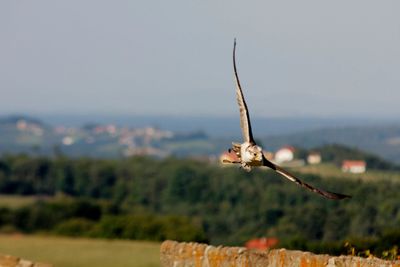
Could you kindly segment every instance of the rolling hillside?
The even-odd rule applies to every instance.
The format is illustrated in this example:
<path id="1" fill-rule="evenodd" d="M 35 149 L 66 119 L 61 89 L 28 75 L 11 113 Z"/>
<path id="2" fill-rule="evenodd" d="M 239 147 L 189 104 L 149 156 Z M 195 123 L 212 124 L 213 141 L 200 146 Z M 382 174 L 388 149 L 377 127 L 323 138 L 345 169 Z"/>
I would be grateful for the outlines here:
<path id="1" fill-rule="evenodd" d="M 392 162 L 400 163 L 400 125 L 384 125 L 380 126 L 364 126 L 350 127 L 330 128 L 308 131 L 292 134 L 276 136 L 269 136 L 261 139 L 264 145 L 269 149 L 274 150 L 284 145 L 288 144 L 304 148 L 312 148 L 328 144 L 341 144 L 355 148 L 355 147 L 380 156 Z"/>
<path id="2" fill-rule="evenodd" d="M 232 141 L 240 141 L 240 127 L 237 119 L 231 119 L 213 118 L 208 121 L 204 118 L 198 118 L 191 121 L 187 118 L 180 119 L 174 118 L 165 118 L 162 124 L 154 118 L 148 118 L 147 124 L 142 120 L 136 119 L 137 125 L 127 126 L 115 122 L 87 123 L 80 126 L 63 126 L 63 121 L 47 123 L 34 118 L 23 116 L 0 117 L 0 154 L 15 153 L 26 153 L 36 155 L 55 155 L 60 154 L 76 157 L 116 158 L 135 155 L 149 155 L 159 157 L 171 155 L 183 157 L 188 156 L 200 156 L 217 155 L 230 147 Z M 318 147 L 328 144 L 340 144 L 366 151 L 380 156 L 389 161 L 400 163 L 400 123 L 381 122 L 361 120 L 352 120 L 344 121 L 328 119 L 281 119 L 255 119 L 253 127 L 256 139 L 261 142 L 265 150 L 274 151 L 285 144 L 307 149 Z"/>

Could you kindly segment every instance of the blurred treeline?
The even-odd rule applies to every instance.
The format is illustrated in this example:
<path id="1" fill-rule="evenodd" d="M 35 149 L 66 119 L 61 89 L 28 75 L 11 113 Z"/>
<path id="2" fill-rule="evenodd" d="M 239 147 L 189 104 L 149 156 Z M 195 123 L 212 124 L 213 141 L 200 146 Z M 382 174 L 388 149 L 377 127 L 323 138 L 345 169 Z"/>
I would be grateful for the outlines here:
<path id="1" fill-rule="evenodd" d="M 304 249 L 335 254 L 347 252 L 344 243 L 348 241 L 362 249 L 368 249 L 378 254 L 400 244 L 400 182 L 377 177 L 375 181 L 366 182 L 361 179 L 320 178 L 314 175 L 302 175 L 302 179 L 316 186 L 332 191 L 352 195 L 353 198 L 341 201 L 328 200 L 303 189 L 272 172 L 260 169 L 247 173 L 237 168 L 222 168 L 218 165 L 197 160 L 169 158 L 162 160 L 140 157 L 118 160 L 47 158 L 20 156 L 5 156 L 0 159 L 0 194 L 39 195 L 39 200 L 27 206 L 12 209 L 3 207 L 0 211 L 0 231 L 49 232 L 64 235 L 153 240 L 171 239 L 189 241 L 208 241 L 214 244 L 241 245 L 250 238 L 268 236 L 280 239 L 280 246 L 293 249 Z"/>

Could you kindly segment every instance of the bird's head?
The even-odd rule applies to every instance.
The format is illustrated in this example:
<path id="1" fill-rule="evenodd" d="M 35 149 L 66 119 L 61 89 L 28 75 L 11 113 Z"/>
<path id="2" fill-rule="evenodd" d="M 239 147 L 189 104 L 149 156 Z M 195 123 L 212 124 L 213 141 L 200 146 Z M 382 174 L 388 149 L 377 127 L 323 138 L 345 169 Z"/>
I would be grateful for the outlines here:
<path id="1" fill-rule="evenodd" d="M 252 161 L 262 161 L 262 148 L 260 146 L 254 145 L 250 145 L 252 146 L 248 146 L 247 150 L 248 154 L 252 159 Z"/>

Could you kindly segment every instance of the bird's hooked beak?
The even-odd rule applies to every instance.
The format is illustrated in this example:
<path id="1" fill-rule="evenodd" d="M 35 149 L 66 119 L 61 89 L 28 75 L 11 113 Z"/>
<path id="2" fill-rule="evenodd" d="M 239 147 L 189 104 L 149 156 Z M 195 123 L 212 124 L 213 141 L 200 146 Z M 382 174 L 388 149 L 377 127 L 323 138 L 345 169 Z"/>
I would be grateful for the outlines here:
<path id="1" fill-rule="evenodd" d="M 258 146 L 254 146 L 252 147 L 248 147 L 250 148 L 249 150 L 251 151 L 249 151 L 252 155 L 253 156 L 255 161 L 262 161 L 262 148 Z"/>

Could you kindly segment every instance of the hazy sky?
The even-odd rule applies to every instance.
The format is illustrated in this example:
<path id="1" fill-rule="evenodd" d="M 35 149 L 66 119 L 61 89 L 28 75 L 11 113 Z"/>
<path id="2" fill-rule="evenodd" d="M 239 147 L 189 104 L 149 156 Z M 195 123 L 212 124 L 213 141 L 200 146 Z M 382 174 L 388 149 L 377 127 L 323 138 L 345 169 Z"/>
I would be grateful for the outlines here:
<path id="1" fill-rule="evenodd" d="M 355 116 L 400 117 L 400 1 L 351 1 L 347 0 L 329 1 L 241 1 L 229 0 L 107 1 L 1 0 L 0 8 L 0 114 L 15 113 L 87 113 L 189 115 L 204 115 L 229 116 L 238 114 L 232 70 L 232 50 L 234 36 L 238 39 L 237 55 L 239 75 L 252 116 Z"/>

